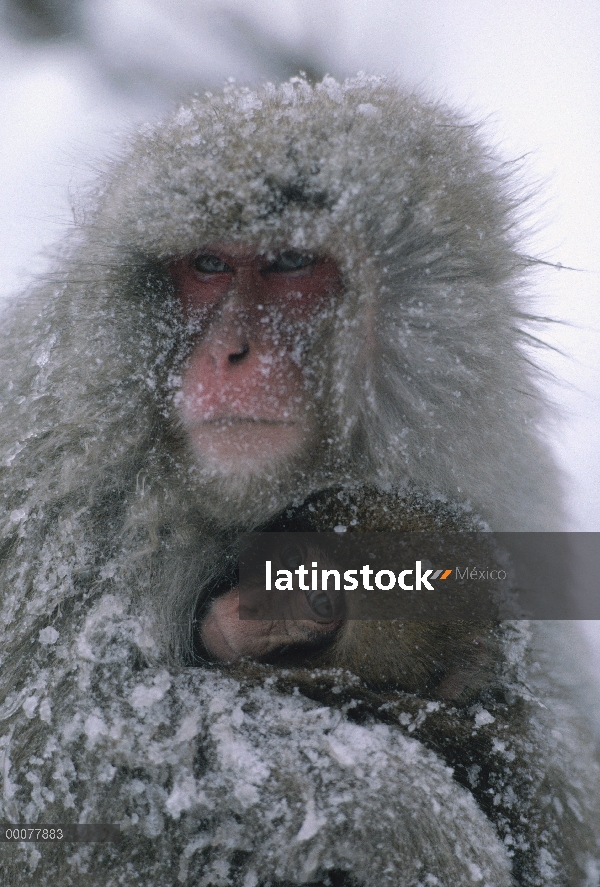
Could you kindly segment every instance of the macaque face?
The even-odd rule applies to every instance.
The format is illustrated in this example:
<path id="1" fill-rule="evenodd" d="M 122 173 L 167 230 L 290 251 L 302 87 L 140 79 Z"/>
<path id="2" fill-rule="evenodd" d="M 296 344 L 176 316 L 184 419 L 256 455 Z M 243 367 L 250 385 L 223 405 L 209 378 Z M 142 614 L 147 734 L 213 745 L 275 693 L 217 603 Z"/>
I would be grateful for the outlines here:
<path id="1" fill-rule="evenodd" d="M 311 604 L 311 600 L 298 592 L 293 601 L 294 606 L 289 618 L 274 620 L 241 619 L 239 589 L 235 588 L 213 601 L 203 621 L 200 634 L 203 646 L 213 660 L 226 663 L 232 663 L 244 658 L 259 660 L 267 659 L 274 654 L 283 654 L 290 648 L 294 650 L 305 649 L 307 653 L 312 649 L 322 647 L 332 642 L 343 623 L 341 619 L 318 616 L 321 600 Z"/>
<path id="2" fill-rule="evenodd" d="M 345 609 L 343 592 L 332 589 L 315 591 L 301 588 L 296 580 L 293 589 L 286 592 L 279 590 L 268 591 L 258 583 L 244 588 L 241 594 L 239 586 L 213 600 L 201 623 L 200 638 L 204 649 L 213 660 L 230 663 L 246 658 L 261 660 L 285 657 L 287 651 L 297 654 L 303 651 L 308 655 L 331 644 L 344 624 Z M 292 541 L 280 553 L 274 565 L 291 571 L 302 563 L 310 563 L 316 558 L 323 564 L 330 566 L 319 551 L 310 547 L 306 550 Z M 279 618 L 272 619 L 256 618 L 269 612 Z"/>
<path id="3" fill-rule="evenodd" d="M 330 315 L 343 290 L 340 272 L 332 258 L 315 256 L 289 249 L 257 254 L 254 247 L 241 244 L 215 243 L 171 263 L 170 270 L 192 338 L 192 350 L 182 371 L 181 391 L 177 401 L 179 415 L 192 448 L 200 463 L 221 472 L 235 474 L 267 467 L 286 459 L 302 456 L 319 435 L 319 412 L 314 396 L 319 374 L 311 363 L 311 347 L 326 315 Z"/>

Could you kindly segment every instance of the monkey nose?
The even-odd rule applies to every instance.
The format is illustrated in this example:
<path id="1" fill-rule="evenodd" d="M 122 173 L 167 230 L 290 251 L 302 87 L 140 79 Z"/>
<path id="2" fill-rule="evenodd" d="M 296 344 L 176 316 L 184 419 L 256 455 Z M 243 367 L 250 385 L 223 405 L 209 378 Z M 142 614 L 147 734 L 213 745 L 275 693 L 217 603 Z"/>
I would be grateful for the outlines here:
<path id="1" fill-rule="evenodd" d="M 244 343 L 236 348 L 237 349 L 229 352 L 228 359 L 229 364 L 235 364 L 239 363 L 244 360 L 250 351 L 250 347 L 248 343 Z"/>
<path id="2" fill-rule="evenodd" d="M 251 353 L 251 334 L 245 327 L 237 323 L 224 323 L 221 328 L 210 332 L 205 340 L 200 342 L 196 355 L 207 360 L 214 370 L 225 372 L 244 362 Z"/>

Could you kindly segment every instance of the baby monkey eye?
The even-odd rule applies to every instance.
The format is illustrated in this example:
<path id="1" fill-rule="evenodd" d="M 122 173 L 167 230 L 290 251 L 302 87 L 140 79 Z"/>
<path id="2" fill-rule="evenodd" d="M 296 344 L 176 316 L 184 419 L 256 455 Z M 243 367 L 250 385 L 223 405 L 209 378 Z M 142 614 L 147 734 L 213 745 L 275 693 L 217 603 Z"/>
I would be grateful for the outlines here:
<path id="1" fill-rule="evenodd" d="M 292 544 L 284 548 L 280 555 L 281 562 L 284 568 L 292 571 L 296 569 L 307 560 L 306 559 L 305 554 L 299 546 Z"/>
<path id="2" fill-rule="evenodd" d="M 285 250 L 278 254 L 272 263 L 268 267 L 268 271 L 283 273 L 300 270 L 314 264 L 315 260 L 313 256 L 291 250 Z"/>
<path id="3" fill-rule="evenodd" d="M 193 259 L 193 266 L 196 271 L 207 274 L 229 273 L 233 270 L 221 259 L 217 256 L 212 254 L 200 254 Z"/>
<path id="4" fill-rule="evenodd" d="M 309 592 L 306 594 L 307 600 L 312 611 L 320 618 L 328 620 L 332 620 L 334 616 L 334 608 L 333 603 L 329 596 L 326 592 L 322 591 L 320 592 Z"/>

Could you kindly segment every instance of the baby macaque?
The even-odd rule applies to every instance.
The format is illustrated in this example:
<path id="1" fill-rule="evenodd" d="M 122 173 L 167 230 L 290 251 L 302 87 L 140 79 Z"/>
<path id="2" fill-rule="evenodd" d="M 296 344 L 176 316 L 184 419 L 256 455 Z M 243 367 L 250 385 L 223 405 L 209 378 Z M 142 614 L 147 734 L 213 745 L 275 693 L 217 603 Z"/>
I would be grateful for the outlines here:
<path id="1" fill-rule="evenodd" d="M 396 619 L 348 618 L 343 591 L 333 589 L 304 591 L 296 589 L 286 597 L 289 615 L 273 619 L 252 618 L 247 604 L 268 593 L 262 587 L 249 594 L 235 585 L 229 588 L 219 588 L 197 615 L 196 656 L 229 665 L 248 659 L 281 666 L 309 668 L 336 668 L 350 671 L 374 689 L 396 689 L 428 697 L 465 701 L 491 681 L 502 658 L 499 640 L 501 630 L 496 622 L 459 619 L 449 622 L 426 618 L 410 621 Z M 336 528 L 349 532 L 445 535 L 465 534 L 468 541 L 480 526 L 468 512 L 412 491 L 401 493 L 385 492 L 365 486 L 352 489 L 330 489 L 308 498 L 303 504 L 284 510 L 264 531 L 291 534 L 289 544 L 281 549 L 280 560 L 288 568 L 322 559 L 316 534 L 331 532 Z"/>

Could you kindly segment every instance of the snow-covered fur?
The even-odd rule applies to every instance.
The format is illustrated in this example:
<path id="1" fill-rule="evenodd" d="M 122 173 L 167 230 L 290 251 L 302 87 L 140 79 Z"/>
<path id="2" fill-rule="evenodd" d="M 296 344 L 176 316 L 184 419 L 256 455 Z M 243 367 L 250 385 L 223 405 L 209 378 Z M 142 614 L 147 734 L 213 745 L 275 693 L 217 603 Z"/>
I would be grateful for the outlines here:
<path id="1" fill-rule="evenodd" d="M 527 260 L 517 252 L 518 203 L 507 171 L 459 115 L 366 77 L 341 85 L 328 78 L 315 88 L 301 80 L 255 92 L 233 88 L 182 107 L 170 120 L 141 132 L 80 211 L 80 223 L 65 245 L 52 280 L 36 287 L 2 318 L 0 429 L 1 742 L 3 819 L 14 822 L 120 822 L 124 835 L 121 845 L 3 846 L 3 883 L 56 885 L 258 887 L 269 884 L 511 885 L 512 846 L 440 757 L 411 736 L 411 721 L 353 723 L 341 712 L 271 684 L 184 666 L 196 600 L 222 570 L 223 553 L 237 528 L 257 526 L 294 498 L 335 483 L 364 483 L 401 488 L 405 482 L 472 506 L 496 529 L 554 528 L 560 511 L 555 471 L 539 433 L 541 405 L 519 331 L 524 309 L 518 291 Z M 294 477 L 256 477 L 233 503 L 231 491 L 191 471 L 173 420 L 174 366 L 185 349 L 164 261 L 219 239 L 316 251 L 336 258 L 346 286 L 324 365 L 324 397 L 331 415 L 331 459 Z M 566 854 L 550 845 L 533 848 L 524 884 L 594 883 L 594 784 L 598 771 L 569 704 L 562 696 L 558 725 L 569 740 L 545 742 L 554 722 L 542 719 L 532 742 L 548 760 L 547 805 L 556 800 L 556 822 L 580 816 L 582 834 Z M 472 711 L 473 729 L 488 723 L 480 711 Z M 510 691 L 526 700 L 521 674 Z M 514 756 L 510 743 L 496 752 Z"/>
<path id="2" fill-rule="evenodd" d="M 498 530 L 559 528 L 560 510 L 556 495 L 556 471 L 539 439 L 539 395 L 532 386 L 533 371 L 520 350 L 523 319 L 522 273 L 531 262 L 519 253 L 517 224 L 522 197 L 509 168 L 480 143 L 477 129 L 443 106 L 422 102 L 385 84 L 359 80 L 344 88 L 330 78 L 314 89 L 301 81 L 256 92 L 233 90 L 215 98 L 192 102 L 166 123 L 140 137 L 108 185 L 92 227 L 99 244 L 99 262 L 113 264 L 119 255 L 160 258 L 191 252 L 201 244 L 232 238 L 270 250 L 279 244 L 333 256 L 342 268 L 346 292 L 333 342 L 334 400 L 338 421 L 336 447 L 348 455 L 350 470 L 364 480 L 396 484 L 409 477 L 422 487 L 467 500 Z"/>

